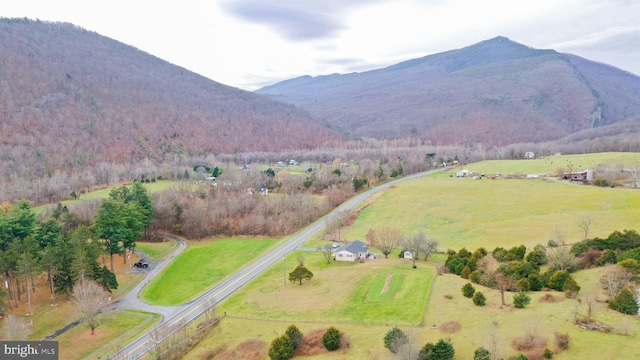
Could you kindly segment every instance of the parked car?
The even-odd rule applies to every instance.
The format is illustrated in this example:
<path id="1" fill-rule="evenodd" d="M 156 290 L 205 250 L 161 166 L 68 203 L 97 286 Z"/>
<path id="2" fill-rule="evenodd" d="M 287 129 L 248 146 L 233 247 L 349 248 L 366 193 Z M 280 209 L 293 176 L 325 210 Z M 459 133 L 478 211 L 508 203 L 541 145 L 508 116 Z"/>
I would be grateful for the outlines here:
<path id="1" fill-rule="evenodd" d="M 140 268 L 148 268 L 149 264 L 150 263 L 146 260 L 142 259 L 141 258 L 138 262 L 134 263 L 134 266 Z"/>

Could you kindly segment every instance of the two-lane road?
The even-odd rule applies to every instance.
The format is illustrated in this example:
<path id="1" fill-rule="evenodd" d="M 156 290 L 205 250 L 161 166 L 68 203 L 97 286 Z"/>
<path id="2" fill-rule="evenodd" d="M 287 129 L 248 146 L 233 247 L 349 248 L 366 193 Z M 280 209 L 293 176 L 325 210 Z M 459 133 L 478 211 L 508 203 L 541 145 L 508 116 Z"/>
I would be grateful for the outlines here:
<path id="1" fill-rule="evenodd" d="M 226 298 L 245 284 L 260 274 L 323 229 L 341 213 L 346 210 L 353 210 L 365 200 L 377 193 L 387 189 L 400 182 L 421 177 L 440 170 L 433 170 L 407 176 L 370 189 L 350 199 L 317 221 L 295 234 L 288 240 L 270 252 L 245 267 L 207 292 L 180 308 L 175 314 L 168 316 L 159 324 L 150 331 L 123 348 L 109 358 L 114 359 L 137 359 L 143 356 L 151 350 L 155 343 L 150 334 L 158 328 L 183 321 L 187 323 L 201 316 L 212 301 L 218 302 Z"/>

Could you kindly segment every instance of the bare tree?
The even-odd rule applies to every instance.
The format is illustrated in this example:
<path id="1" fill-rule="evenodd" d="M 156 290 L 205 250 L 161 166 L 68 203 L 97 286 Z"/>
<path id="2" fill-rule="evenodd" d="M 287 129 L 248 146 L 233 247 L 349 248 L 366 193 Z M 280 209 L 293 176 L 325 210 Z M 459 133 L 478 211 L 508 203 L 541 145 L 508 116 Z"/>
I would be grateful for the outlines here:
<path id="1" fill-rule="evenodd" d="M 71 298 L 82 318 L 88 325 L 91 330 L 91 335 L 95 334 L 95 328 L 97 328 L 99 324 L 99 313 L 102 308 L 107 305 L 108 294 L 101 286 L 92 280 L 83 279 L 74 286 Z"/>
<path id="2" fill-rule="evenodd" d="M 333 254 L 333 250 L 332 245 L 328 244 L 318 249 L 322 254 L 328 265 L 329 263 L 330 265 Z"/>
<path id="3" fill-rule="evenodd" d="M 420 250 L 423 254 L 423 258 L 426 262 L 432 253 L 437 251 L 439 244 L 437 240 L 433 239 L 426 239 L 426 241 L 423 245 Z"/>
<path id="4" fill-rule="evenodd" d="M 385 256 L 386 259 L 390 253 L 397 248 L 398 244 L 400 244 L 404 239 L 403 233 L 399 230 L 394 228 L 386 227 L 383 227 L 375 229 L 369 229 L 366 238 L 371 246 L 378 248 Z"/>
<path id="5" fill-rule="evenodd" d="M 420 350 L 420 347 L 417 341 L 417 337 L 414 331 L 410 329 L 404 331 L 406 337 L 406 341 L 398 347 L 396 354 L 400 360 L 413 360 L 417 358 Z"/>
<path id="6" fill-rule="evenodd" d="M 406 238 L 403 242 L 405 249 L 411 252 L 412 259 L 413 263 L 413 267 L 415 267 L 416 261 L 419 257 L 420 250 L 424 248 L 427 241 L 425 234 L 422 231 L 412 236 Z"/>
<path id="7" fill-rule="evenodd" d="M 590 228 L 593 222 L 593 219 L 589 216 L 587 216 L 583 218 L 578 222 L 578 226 L 583 233 L 584 235 L 584 240 L 588 239 L 589 235 Z"/>
<path id="8" fill-rule="evenodd" d="M 498 334 L 498 328 L 499 324 L 497 321 L 493 321 L 491 326 L 489 329 L 487 337 L 487 343 L 486 347 L 488 351 L 489 351 L 491 355 L 491 359 L 497 359 L 501 358 L 502 354 L 502 350 L 505 346 L 506 340 Z"/>
<path id="9" fill-rule="evenodd" d="M 576 269 L 578 265 L 578 260 L 570 250 L 569 246 L 558 246 L 556 247 L 549 247 L 547 253 L 548 263 L 552 269 L 556 270 L 565 270 L 570 272 Z"/>
<path id="10" fill-rule="evenodd" d="M 620 266 L 611 264 L 606 266 L 602 276 L 601 275 L 600 281 L 601 285 L 607 292 L 609 296 L 613 297 L 617 296 L 624 287 L 628 286 L 634 276 L 631 272 Z"/>
<path id="11" fill-rule="evenodd" d="M 8 315 L 4 322 L 2 332 L 4 336 L 4 340 L 13 341 L 22 341 L 27 340 L 29 335 L 32 331 L 31 327 L 29 322 L 23 320 L 16 316 L 11 314 L 12 315 Z"/>
<path id="12" fill-rule="evenodd" d="M 598 301 L 598 291 L 593 289 L 583 292 L 582 293 L 582 297 L 579 302 L 576 303 L 576 307 L 575 314 L 576 316 L 580 315 L 584 318 L 587 324 L 591 323 L 591 320 L 596 310 L 596 305 Z M 584 313 L 581 313 L 580 308 L 583 304 L 585 308 Z"/>

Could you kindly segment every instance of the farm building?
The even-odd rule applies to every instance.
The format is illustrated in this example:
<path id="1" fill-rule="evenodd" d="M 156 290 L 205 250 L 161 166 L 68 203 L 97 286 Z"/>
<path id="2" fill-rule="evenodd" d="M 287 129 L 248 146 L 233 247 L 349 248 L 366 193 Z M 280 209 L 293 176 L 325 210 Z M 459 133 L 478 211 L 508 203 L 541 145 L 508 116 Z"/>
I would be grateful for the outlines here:
<path id="1" fill-rule="evenodd" d="M 474 173 L 473 172 L 465 169 L 464 169 L 457 172 L 456 173 L 456 177 L 466 177 Z"/>
<path id="2" fill-rule="evenodd" d="M 369 256 L 369 252 L 366 244 L 358 240 L 354 240 L 356 241 L 349 242 L 334 251 L 333 255 L 335 261 L 349 261 L 364 260 Z"/>
<path id="3" fill-rule="evenodd" d="M 567 180 L 576 181 L 581 181 L 585 180 L 592 181 L 594 178 L 594 173 L 593 169 L 589 168 L 589 169 L 582 171 L 578 172 L 574 172 L 564 173 L 563 175 L 563 179 Z"/>

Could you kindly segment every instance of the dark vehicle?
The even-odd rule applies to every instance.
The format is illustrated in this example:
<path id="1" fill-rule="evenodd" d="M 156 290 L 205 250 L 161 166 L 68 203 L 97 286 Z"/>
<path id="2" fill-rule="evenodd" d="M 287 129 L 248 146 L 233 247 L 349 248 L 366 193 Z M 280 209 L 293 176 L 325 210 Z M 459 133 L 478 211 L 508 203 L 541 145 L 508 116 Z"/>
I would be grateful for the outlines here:
<path id="1" fill-rule="evenodd" d="M 134 266 L 140 268 L 148 268 L 149 264 L 150 263 L 146 260 L 145 260 L 142 259 L 135 263 L 134 262 Z"/>

